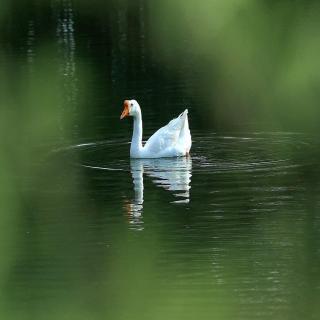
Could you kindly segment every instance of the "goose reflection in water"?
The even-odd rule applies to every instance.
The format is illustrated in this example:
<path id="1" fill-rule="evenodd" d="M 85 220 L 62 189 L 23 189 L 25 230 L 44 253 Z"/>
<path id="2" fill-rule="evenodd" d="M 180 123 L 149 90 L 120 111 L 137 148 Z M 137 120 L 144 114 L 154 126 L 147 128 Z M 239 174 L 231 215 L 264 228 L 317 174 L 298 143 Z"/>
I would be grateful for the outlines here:
<path id="1" fill-rule="evenodd" d="M 163 188 L 173 193 L 173 195 L 177 198 L 173 203 L 188 203 L 190 200 L 190 189 L 192 165 L 192 161 L 190 157 L 181 157 L 177 158 L 142 159 L 130 159 L 130 166 L 134 188 L 134 198 L 132 202 L 127 204 L 126 208 L 127 208 L 130 219 L 130 223 L 134 225 L 138 229 L 143 229 L 142 215 L 144 198 L 144 173 L 146 177 L 150 177 L 155 185 Z"/>

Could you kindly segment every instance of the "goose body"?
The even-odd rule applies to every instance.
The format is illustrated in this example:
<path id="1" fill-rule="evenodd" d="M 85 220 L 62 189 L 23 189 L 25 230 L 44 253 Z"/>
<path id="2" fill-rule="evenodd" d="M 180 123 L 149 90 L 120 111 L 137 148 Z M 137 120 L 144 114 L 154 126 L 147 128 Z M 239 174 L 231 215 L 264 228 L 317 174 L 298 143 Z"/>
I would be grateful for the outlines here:
<path id="1" fill-rule="evenodd" d="M 120 120 L 127 116 L 133 116 L 134 125 L 130 151 L 130 158 L 152 158 L 175 157 L 185 156 L 189 154 L 192 142 L 188 121 L 188 111 L 187 109 L 176 118 L 172 120 L 165 126 L 156 131 L 143 146 L 142 141 L 142 115 L 140 106 L 136 100 L 124 100 L 124 109 L 121 115 Z"/>

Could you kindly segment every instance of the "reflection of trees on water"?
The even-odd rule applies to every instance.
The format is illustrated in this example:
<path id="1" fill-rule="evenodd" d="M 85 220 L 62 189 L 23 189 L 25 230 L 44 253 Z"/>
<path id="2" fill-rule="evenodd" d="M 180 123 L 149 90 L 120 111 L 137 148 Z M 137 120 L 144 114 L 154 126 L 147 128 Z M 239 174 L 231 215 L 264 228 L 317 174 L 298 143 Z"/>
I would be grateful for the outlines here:
<path id="1" fill-rule="evenodd" d="M 64 0 L 61 4 L 55 3 L 54 9 L 55 13 L 56 29 L 56 33 L 58 48 L 59 70 L 59 76 L 62 80 L 61 83 L 62 89 L 61 106 L 64 112 L 70 113 L 74 118 L 77 114 L 76 101 L 77 99 L 78 85 L 75 55 L 76 46 L 74 14 L 73 2 L 70 0 Z M 78 131 L 75 129 L 74 133 Z"/>
<path id="2" fill-rule="evenodd" d="M 33 70 L 33 65 L 35 54 L 35 28 L 33 19 L 30 19 L 28 23 L 27 42 L 27 59 L 29 67 L 29 71 L 32 72 Z"/>
<path id="3" fill-rule="evenodd" d="M 163 113 L 172 113 L 172 106 L 168 101 L 178 102 L 181 107 L 190 106 L 189 89 L 187 93 L 172 74 L 171 66 L 158 62 L 159 54 L 157 47 L 151 44 L 153 40 L 148 18 L 149 10 L 145 0 L 116 2 L 107 1 L 99 4 L 82 1 L 62 0 L 38 1 L 30 0 L 27 6 L 11 4 L 7 20 L 12 24 L 7 27 L 9 31 L 7 37 L 10 43 L 9 49 L 16 53 L 23 47 L 23 55 L 27 53 L 31 68 L 38 67 L 37 61 L 43 63 L 43 67 L 53 68 L 53 76 L 57 76 L 58 83 L 56 96 L 60 99 L 59 103 L 61 116 L 67 121 L 71 119 L 79 126 L 72 128 L 72 135 L 80 136 L 82 127 L 88 134 L 88 128 L 101 128 L 103 137 L 107 134 L 107 128 L 117 127 L 113 120 L 105 119 L 104 126 L 99 122 L 101 118 L 90 116 L 96 112 L 113 112 L 116 104 L 125 97 L 139 97 L 145 107 L 145 117 L 152 116 L 152 111 L 150 107 L 156 98 L 162 105 Z M 62 120 L 60 125 L 63 137 L 66 130 Z M 24 14 L 18 16 L 13 13 L 18 10 Z M 82 126 L 82 119 L 86 119 L 86 126 Z M 94 104 L 89 94 L 94 95 Z M 188 61 L 182 65 L 190 65 Z M 182 69 L 178 74 L 184 74 Z M 54 91 L 56 86 L 51 86 Z M 81 101 L 78 100 L 81 93 Z"/>
<path id="4" fill-rule="evenodd" d="M 74 16 L 73 9 L 71 1 L 64 1 L 63 7 L 57 9 L 56 16 L 56 24 L 57 22 L 56 32 L 57 40 L 58 38 L 59 51 L 61 58 L 61 71 L 64 76 L 72 78 L 75 76 L 76 67 L 75 62 L 75 52 L 76 44 L 74 32 L 75 32 L 74 25 Z"/>

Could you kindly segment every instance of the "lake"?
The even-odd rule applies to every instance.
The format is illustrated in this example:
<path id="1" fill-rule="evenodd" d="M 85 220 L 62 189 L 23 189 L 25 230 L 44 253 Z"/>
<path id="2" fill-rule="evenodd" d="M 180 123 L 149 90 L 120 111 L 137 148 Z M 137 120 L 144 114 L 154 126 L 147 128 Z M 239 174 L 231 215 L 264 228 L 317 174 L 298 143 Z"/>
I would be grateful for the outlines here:
<path id="1" fill-rule="evenodd" d="M 207 100 L 201 94 L 197 73 L 192 78 L 180 76 L 189 73 L 193 60 L 187 59 L 173 70 L 154 59 L 154 53 L 148 46 L 148 37 L 141 17 L 127 23 L 133 27 L 126 32 L 126 15 L 123 10 L 109 13 L 108 22 L 103 23 L 81 9 L 74 9 L 72 1 L 52 2 L 52 9 L 35 4 L 21 19 L 23 23 L 19 33 L 12 23 L 4 34 L 14 34 L 2 53 L 11 76 L 24 80 L 8 86 L 13 97 L 16 89 L 25 88 L 32 98 L 18 91 L 17 105 L 26 107 L 8 114 L 15 120 L 6 127 L 10 137 L 4 158 L 3 210 L 2 239 L 3 264 L 0 270 L 0 314 L 3 319 L 273 319 L 318 319 L 320 312 L 318 301 L 320 294 L 320 218 L 318 138 L 312 133 L 299 130 L 268 130 L 253 126 L 239 116 L 239 124 L 236 128 L 219 126 L 207 111 L 215 105 L 203 106 Z M 132 130 L 132 119 L 119 120 L 125 98 L 134 98 L 141 102 L 144 125 L 144 139 L 188 107 L 190 127 L 193 143 L 190 157 L 166 159 L 129 159 L 129 152 Z M 52 43 L 42 57 L 40 46 L 42 37 L 51 39 Z M 41 16 L 42 11 L 53 12 L 49 22 Z M 44 35 L 43 25 L 50 31 L 50 37 Z M 145 7 L 141 5 L 138 12 L 144 14 Z"/>

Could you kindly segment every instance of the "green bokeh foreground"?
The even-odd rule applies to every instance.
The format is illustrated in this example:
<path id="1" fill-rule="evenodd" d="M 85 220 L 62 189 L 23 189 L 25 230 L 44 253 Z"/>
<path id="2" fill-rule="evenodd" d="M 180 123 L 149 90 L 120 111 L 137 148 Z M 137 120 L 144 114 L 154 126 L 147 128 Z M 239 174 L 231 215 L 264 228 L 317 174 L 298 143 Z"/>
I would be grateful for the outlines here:
<path id="1" fill-rule="evenodd" d="M 17 4 L 3 2 L 0 6 L 0 128 L 3 139 L 0 155 L 1 174 L 0 179 L 0 248 L 1 252 L 0 275 L 0 318 L 5 319 L 102 319 L 197 319 L 200 312 L 203 319 L 236 319 L 238 302 L 232 287 L 212 289 L 208 292 L 204 284 L 211 280 L 203 278 L 199 286 L 189 283 L 194 293 L 180 290 L 179 271 L 159 279 L 157 275 L 158 248 L 164 245 L 165 239 L 147 233 L 138 240 L 121 227 L 103 229 L 102 233 L 108 235 L 106 241 L 112 239 L 113 250 L 100 251 L 95 255 L 77 245 L 81 240 L 88 221 L 84 219 L 75 231 L 70 224 L 62 222 L 51 227 L 49 221 L 44 234 L 39 234 L 38 243 L 30 245 L 26 232 L 36 232 L 29 225 L 34 217 L 38 219 L 53 204 L 57 205 L 58 216 L 63 220 L 66 208 L 86 191 L 86 184 L 76 181 L 75 174 L 61 159 L 45 164 L 46 156 L 53 148 L 77 142 L 73 134 L 74 125 L 82 124 L 89 107 L 84 104 L 92 94 L 86 85 L 92 81 L 95 65 L 88 66 L 80 48 L 74 52 L 70 39 L 65 45 L 54 38 L 54 32 L 42 33 L 37 28 L 33 29 L 25 18 L 25 26 L 18 27 L 19 13 L 29 9 L 35 22 L 45 12 L 59 10 L 59 2 L 34 1 L 31 7 L 25 1 Z M 159 1 L 145 7 L 143 2 L 110 2 L 104 5 L 79 1 L 74 4 L 77 10 L 76 23 L 81 24 L 89 16 L 106 23 L 114 12 L 125 14 L 132 11 L 135 21 L 141 5 L 145 10 L 149 50 L 154 53 L 152 59 L 162 67 L 169 68 L 173 77 L 188 78 L 198 85 L 193 88 L 202 103 L 195 103 L 196 111 L 207 125 L 224 129 L 237 128 L 244 124 L 253 130 L 279 130 L 308 131 L 317 134 L 319 114 L 319 34 L 320 8 L 316 1 L 234 1 Z M 30 285 L 10 287 L 13 270 L 24 263 L 32 281 Z M 225 278 L 237 276 L 237 271 L 227 259 L 222 263 L 225 267 Z M 32 256 L 49 261 L 44 270 L 33 269 Z M 62 191 L 39 198 L 37 193 L 51 185 Z M 319 312 L 318 306 L 310 302 L 308 317 L 316 319 Z M 292 320 L 296 314 L 280 310 L 275 318 L 281 319 L 289 314 Z M 191 59 L 192 63 L 183 74 L 179 74 L 181 64 Z M 95 274 L 94 263 L 105 266 L 105 273 Z M 80 203 L 75 205 L 74 212 L 83 212 L 90 209 Z M 60 240 L 50 238 L 51 229 L 60 232 Z M 60 275 L 56 275 L 50 265 L 59 264 Z M 70 254 L 80 250 L 75 261 L 70 261 Z M 49 283 L 50 275 L 64 284 Z M 53 285 L 53 289 L 49 293 L 43 286 Z M 29 31 L 36 31 L 35 37 L 28 37 Z M 182 286 L 188 287 L 188 279 L 183 279 Z M 34 55 L 28 55 L 28 45 L 32 48 Z M 26 185 L 34 185 L 34 189 L 25 190 Z M 105 208 L 116 213 L 119 208 Z M 271 254 L 262 261 L 268 263 Z M 129 26 L 124 18 L 123 27 Z M 45 274 L 48 278 L 42 279 L 40 274 Z M 307 240 L 301 235 L 301 242 Z M 32 297 L 32 303 L 25 297 Z"/>

